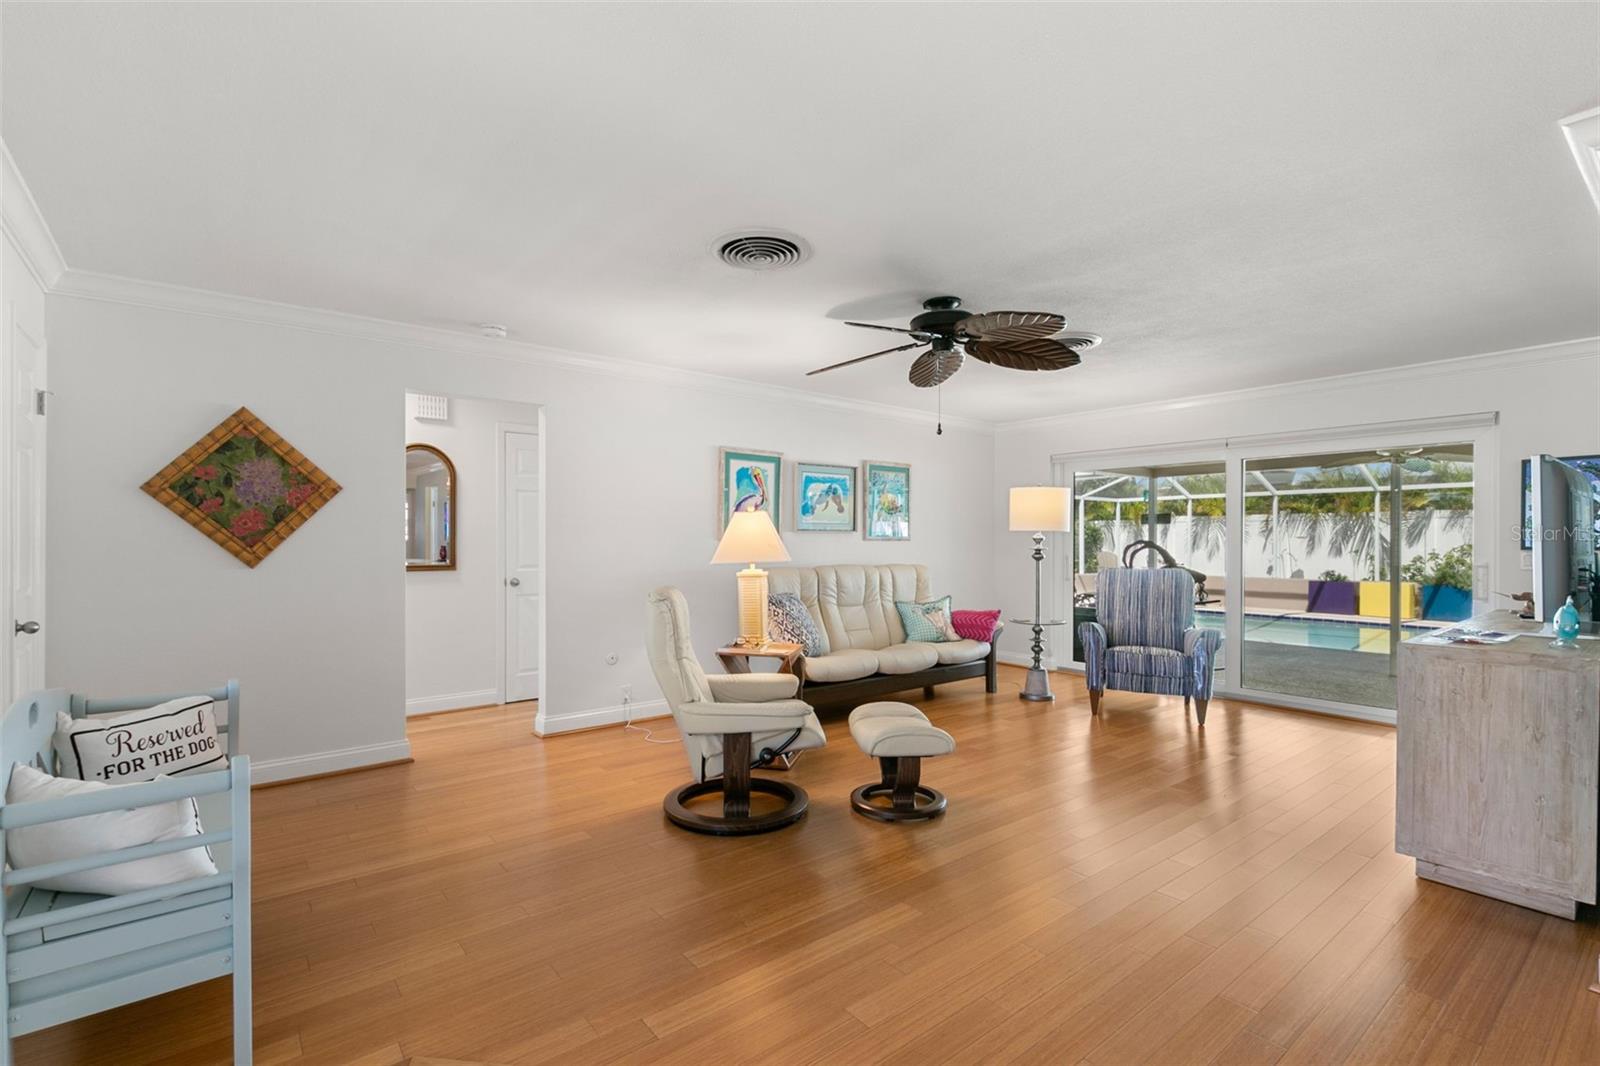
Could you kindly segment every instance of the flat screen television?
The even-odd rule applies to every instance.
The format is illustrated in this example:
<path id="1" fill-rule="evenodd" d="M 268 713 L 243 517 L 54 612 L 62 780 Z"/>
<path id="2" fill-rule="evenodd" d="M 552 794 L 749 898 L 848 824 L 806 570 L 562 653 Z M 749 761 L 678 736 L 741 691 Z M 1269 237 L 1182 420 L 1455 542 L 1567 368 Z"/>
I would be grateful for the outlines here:
<path id="1" fill-rule="evenodd" d="M 1596 613 L 1600 589 L 1600 532 L 1597 528 L 1597 486 L 1595 478 L 1579 466 L 1543 454 L 1529 459 L 1531 492 L 1534 612 L 1537 619 L 1547 622 L 1570 595 L 1583 620 L 1600 620 Z"/>

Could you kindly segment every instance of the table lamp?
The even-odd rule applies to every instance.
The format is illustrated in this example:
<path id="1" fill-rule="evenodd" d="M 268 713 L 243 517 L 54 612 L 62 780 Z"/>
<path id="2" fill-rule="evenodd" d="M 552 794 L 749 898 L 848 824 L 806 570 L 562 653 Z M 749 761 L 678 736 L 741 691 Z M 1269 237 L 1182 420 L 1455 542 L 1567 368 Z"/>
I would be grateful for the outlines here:
<path id="1" fill-rule="evenodd" d="M 1064 532 L 1070 529 L 1070 494 L 1068 488 L 1055 486 L 1029 486 L 1010 488 L 1009 527 L 1011 531 L 1033 531 L 1033 559 L 1035 563 L 1035 608 L 1031 622 L 1033 635 L 1032 649 L 1033 661 L 1020 697 L 1030 701 L 1051 701 L 1054 697 L 1050 689 L 1048 673 L 1042 667 L 1042 632 L 1045 625 L 1064 624 L 1057 622 L 1045 622 L 1042 618 L 1042 563 L 1045 557 L 1045 532 Z"/>
<path id="2" fill-rule="evenodd" d="M 790 557 L 768 513 L 760 509 L 732 513 L 711 562 L 715 564 L 746 562 L 748 567 L 738 572 L 740 634 L 736 643 L 741 646 L 760 646 L 767 643 L 767 619 L 768 573 L 756 567 L 756 563 L 789 561 Z"/>

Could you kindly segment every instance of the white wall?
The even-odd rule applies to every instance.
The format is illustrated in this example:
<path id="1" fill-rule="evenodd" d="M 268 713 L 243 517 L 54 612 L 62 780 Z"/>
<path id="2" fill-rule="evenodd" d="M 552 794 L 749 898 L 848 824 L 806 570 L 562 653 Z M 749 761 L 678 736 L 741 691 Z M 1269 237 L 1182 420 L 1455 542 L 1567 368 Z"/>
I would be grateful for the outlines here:
<path id="1" fill-rule="evenodd" d="M 1520 547 L 1520 459 L 1541 452 L 1559 455 L 1600 454 L 1600 342 L 1582 342 L 1263 389 L 1199 397 L 1186 401 L 1078 414 L 1056 421 L 1001 427 L 995 441 L 995 529 L 1005 530 L 1006 487 L 1052 481 L 1052 455 L 1083 454 L 1210 441 L 1246 435 L 1334 430 L 1364 424 L 1497 412 L 1498 424 L 1489 434 L 1495 445 L 1493 462 L 1477 462 L 1479 500 L 1492 499 L 1491 512 L 1475 534 L 1481 559 L 1490 565 L 1492 590 L 1525 592 L 1531 584 Z M 996 539 L 996 590 L 1008 615 L 1031 616 L 1033 589 L 1027 534 L 1001 532 Z M 1011 626 L 1002 637 L 1002 655 L 1022 657 L 1028 643 L 1023 627 Z"/>
<path id="2" fill-rule="evenodd" d="M 408 713 L 422 713 L 494 703 L 503 685 L 499 656 L 504 620 L 504 600 L 499 568 L 499 498 L 502 493 L 497 423 L 538 426 L 538 408 L 527 404 L 450 397 L 448 423 L 415 420 L 407 404 L 404 421 L 405 442 L 434 445 L 450 459 L 457 476 L 455 527 L 457 566 L 452 570 L 418 570 L 404 572 L 405 614 L 406 705 Z"/>
<path id="3" fill-rule="evenodd" d="M 798 563 L 920 561 L 933 567 L 935 589 L 971 606 L 991 604 L 996 521 L 987 501 L 995 471 L 992 435 L 947 423 L 942 438 L 922 419 L 694 377 L 657 375 L 567 357 L 531 361 L 509 345 L 503 358 L 466 353 L 486 346 L 464 339 L 457 352 L 384 338 L 413 332 L 353 319 L 349 334 L 329 315 L 303 314 L 311 329 L 248 319 L 297 318 L 290 311 L 106 280 L 106 296 L 51 295 L 53 408 L 50 431 L 51 683 L 95 691 L 165 690 L 237 675 L 244 685 L 246 745 L 264 778 L 295 776 L 404 755 L 405 601 L 397 512 L 403 467 L 405 390 L 492 397 L 544 406 L 548 517 L 547 638 L 541 726 L 554 731 L 619 720 L 620 684 L 631 684 L 637 705 L 657 693 L 641 647 L 645 593 L 658 584 L 680 585 L 694 608 L 697 644 L 704 658 L 735 631 L 733 570 L 706 564 L 715 546 L 716 447 L 770 447 L 793 459 L 855 463 L 866 457 L 912 463 L 914 528 L 910 543 L 866 543 L 856 534 L 784 534 Z M 252 572 L 140 492 L 138 485 L 239 405 L 246 405 L 342 484 L 345 490 Z M 134 304 L 146 292 L 167 306 L 196 306 L 203 314 Z"/>

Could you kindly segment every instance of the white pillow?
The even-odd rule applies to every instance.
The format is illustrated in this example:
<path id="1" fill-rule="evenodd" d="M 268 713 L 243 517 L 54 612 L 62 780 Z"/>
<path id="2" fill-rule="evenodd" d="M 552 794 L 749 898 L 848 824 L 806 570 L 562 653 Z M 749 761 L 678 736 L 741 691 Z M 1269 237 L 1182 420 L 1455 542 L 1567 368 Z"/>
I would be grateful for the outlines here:
<path id="1" fill-rule="evenodd" d="M 220 743 L 215 726 L 213 703 L 209 696 L 192 696 L 171 700 L 157 706 L 114 716 L 73 717 L 59 711 L 54 742 L 60 776 L 114 784 L 150 781 L 157 777 L 221 769 L 227 765 L 226 748 Z"/>
<path id="2" fill-rule="evenodd" d="M 26 867 L 198 834 L 202 832 L 195 800 L 183 799 L 157 805 L 108 812 L 7 830 L 5 837 L 7 856 L 12 869 Z M 208 849 L 203 846 L 35 882 L 38 887 L 59 891 L 117 895 L 208 876 L 218 873 Z M 6 792 L 7 804 L 27 803 L 74 795 L 99 793 L 122 786 L 52 777 L 26 764 L 14 764 Z"/>

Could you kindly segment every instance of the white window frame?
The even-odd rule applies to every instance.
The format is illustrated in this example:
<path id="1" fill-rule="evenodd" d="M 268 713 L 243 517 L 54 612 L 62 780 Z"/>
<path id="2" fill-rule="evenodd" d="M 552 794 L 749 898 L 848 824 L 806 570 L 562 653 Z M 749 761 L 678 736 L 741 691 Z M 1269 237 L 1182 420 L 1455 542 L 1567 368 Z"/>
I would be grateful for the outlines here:
<path id="1" fill-rule="evenodd" d="M 1499 583 L 1497 552 L 1487 536 L 1501 511 L 1498 412 L 1479 412 L 1453 416 L 1363 424 L 1293 432 L 1212 438 L 1108 451 L 1059 453 L 1051 456 L 1053 483 L 1073 490 L 1075 473 L 1109 469 L 1154 468 L 1202 462 L 1222 462 L 1226 470 L 1227 580 L 1224 597 L 1224 631 L 1229 667 L 1215 693 L 1219 697 L 1338 716 L 1394 724 L 1394 711 L 1245 687 L 1240 667 L 1243 626 L 1243 541 L 1245 461 L 1255 459 L 1291 457 L 1298 454 L 1469 443 L 1473 446 L 1474 479 L 1472 532 L 1474 613 L 1488 609 L 1491 592 Z M 1047 569 L 1052 617 L 1072 619 L 1070 576 L 1062 561 L 1070 557 L 1072 533 L 1053 534 Z M 1071 659 L 1071 633 L 1057 639 L 1069 651 L 1059 656 L 1052 645 L 1050 668 L 1082 672 L 1083 666 Z"/>

